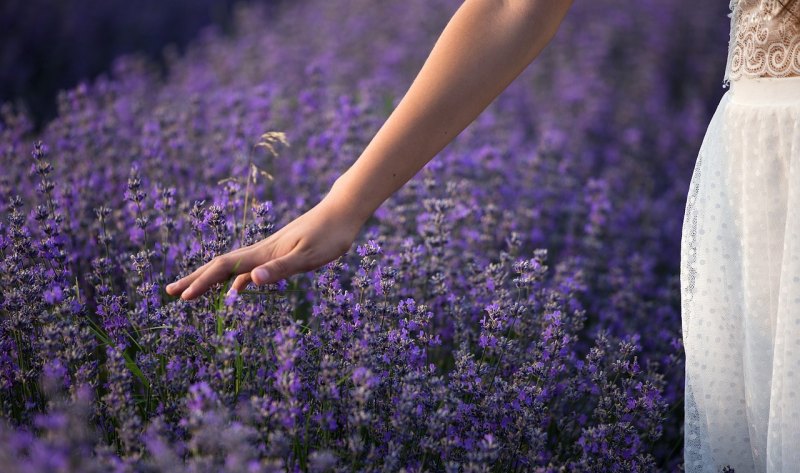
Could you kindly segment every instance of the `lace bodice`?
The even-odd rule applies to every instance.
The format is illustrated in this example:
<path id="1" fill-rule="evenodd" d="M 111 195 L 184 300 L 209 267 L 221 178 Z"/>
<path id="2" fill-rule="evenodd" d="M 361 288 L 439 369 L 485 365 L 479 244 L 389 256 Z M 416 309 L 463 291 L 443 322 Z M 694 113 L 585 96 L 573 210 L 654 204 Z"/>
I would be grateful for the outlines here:
<path id="1" fill-rule="evenodd" d="M 742 77 L 775 77 L 800 76 L 800 25 L 794 15 L 800 16 L 800 1 L 796 2 L 784 12 L 780 13 L 786 0 L 731 0 L 730 5 L 731 28 L 728 61 L 724 81 L 726 85 Z"/>

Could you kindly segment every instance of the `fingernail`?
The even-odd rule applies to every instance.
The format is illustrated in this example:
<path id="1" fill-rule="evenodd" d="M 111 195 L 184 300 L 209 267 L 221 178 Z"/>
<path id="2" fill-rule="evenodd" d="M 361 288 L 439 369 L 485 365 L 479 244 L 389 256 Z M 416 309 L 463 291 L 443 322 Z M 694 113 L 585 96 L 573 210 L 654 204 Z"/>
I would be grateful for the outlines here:
<path id="1" fill-rule="evenodd" d="M 193 296 L 193 288 L 189 287 L 191 288 L 187 288 L 181 295 L 181 298 L 185 299 L 189 298 Z"/>
<path id="2" fill-rule="evenodd" d="M 265 281 L 269 278 L 269 274 L 267 270 L 263 268 L 258 268 L 254 270 L 254 275 L 252 276 L 256 277 L 260 281 Z"/>
<path id="3" fill-rule="evenodd" d="M 175 287 L 175 283 L 171 283 L 166 286 L 167 291 L 168 290 L 170 290 L 174 288 Z"/>

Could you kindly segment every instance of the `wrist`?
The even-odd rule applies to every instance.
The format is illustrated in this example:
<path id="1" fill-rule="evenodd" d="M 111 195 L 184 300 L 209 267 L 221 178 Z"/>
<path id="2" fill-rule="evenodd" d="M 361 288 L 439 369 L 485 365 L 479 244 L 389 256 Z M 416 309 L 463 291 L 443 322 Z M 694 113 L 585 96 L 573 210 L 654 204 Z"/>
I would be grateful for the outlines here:
<path id="1" fill-rule="evenodd" d="M 352 180 L 350 175 L 346 171 L 334 181 L 330 190 L 323 199 L 324 205 L 330 208 L 342 218 L 360 227 L 367 221 L 377 207 L 359 190 L 357 186 Z"/>

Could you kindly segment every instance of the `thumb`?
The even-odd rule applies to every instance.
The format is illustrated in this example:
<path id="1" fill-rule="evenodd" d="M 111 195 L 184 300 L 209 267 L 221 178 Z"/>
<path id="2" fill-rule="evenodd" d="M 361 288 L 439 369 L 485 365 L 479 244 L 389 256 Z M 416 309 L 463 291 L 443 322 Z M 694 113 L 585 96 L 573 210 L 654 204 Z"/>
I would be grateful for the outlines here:
<path id="1" fill-rule="evenodd" d="M 252 281 L 257 285 L 261 285 L 273 283 L 299 272 L 300 262 L 296 251 L 270 261 L 253 269 L 250 274 Z"/>

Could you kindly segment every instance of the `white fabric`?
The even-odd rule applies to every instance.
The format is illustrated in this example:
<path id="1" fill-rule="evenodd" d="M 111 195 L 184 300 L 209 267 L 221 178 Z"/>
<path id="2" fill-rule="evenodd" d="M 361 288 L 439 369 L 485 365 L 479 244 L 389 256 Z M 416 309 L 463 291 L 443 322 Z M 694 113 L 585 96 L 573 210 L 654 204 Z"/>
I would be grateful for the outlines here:
<path id="1" fill-rule="evenodd" d="M 728 464 L 738 473 L 759 472 L 800 472 L 800 77 L 735 80 L 724 95 L 710 123 L 697 158 L 688 191 L 682 231 L 680 268 L 682 327 L 686 359 L 684 457 L 686 472 L 719 472 Z"/>
<path id="2" fill-rule="evenodd" d="M 740 78 L 779 77 L 796 76 L 800 75 L 800 26 L 796 17 L 800 16 L 800 2 L 795 2 L 791 7 L 782 12 L 785 1 L 771 0 L 731 0 L 730 5 L 731 27 L 728 60 L 725 75 L 725 84 Z"/>

